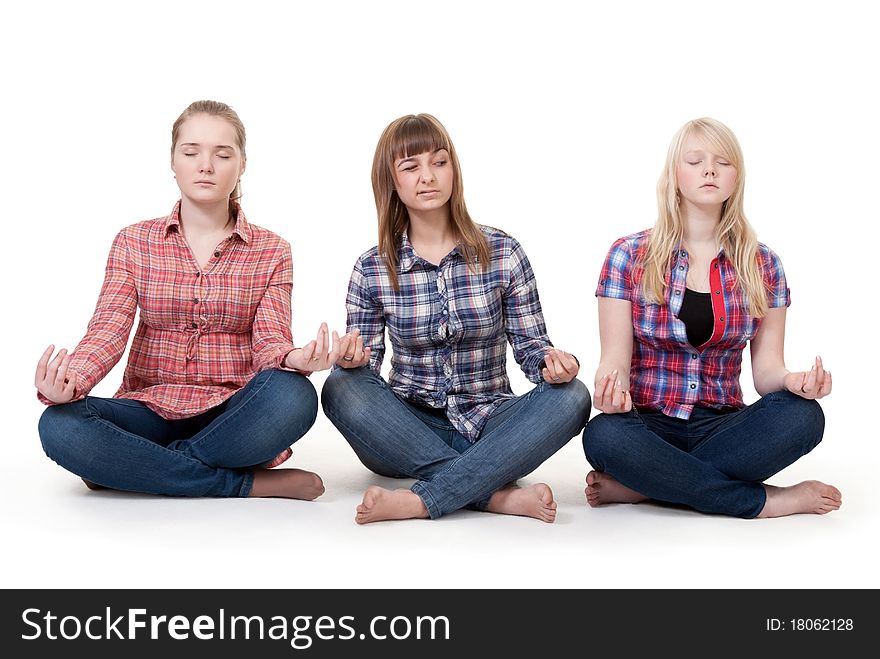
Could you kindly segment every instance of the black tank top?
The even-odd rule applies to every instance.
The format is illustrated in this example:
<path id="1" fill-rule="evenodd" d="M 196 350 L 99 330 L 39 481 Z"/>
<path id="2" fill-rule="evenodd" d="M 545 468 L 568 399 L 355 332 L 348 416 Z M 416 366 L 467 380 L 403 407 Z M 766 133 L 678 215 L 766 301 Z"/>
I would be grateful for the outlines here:
<path id="1" fill-rule="evenodd" d="M 714 330 L 714 316 L 711 299 L 711 293 L 701 293 L 686 288 L 684 297 L 678 317 L 685 324 L 688 341 L 692 346 L 698 347 L 710 339 Z"/>

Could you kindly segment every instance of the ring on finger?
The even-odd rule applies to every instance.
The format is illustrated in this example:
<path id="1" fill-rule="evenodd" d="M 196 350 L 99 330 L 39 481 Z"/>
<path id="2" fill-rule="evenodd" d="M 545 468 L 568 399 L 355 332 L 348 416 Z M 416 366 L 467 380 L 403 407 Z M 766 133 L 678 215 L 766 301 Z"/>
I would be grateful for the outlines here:
<path id="1" fill-rule="evenodd" d="M 353 356 L 345 356 L 344 355 L 343 360 L 349 362 L 353 361 Z"/>

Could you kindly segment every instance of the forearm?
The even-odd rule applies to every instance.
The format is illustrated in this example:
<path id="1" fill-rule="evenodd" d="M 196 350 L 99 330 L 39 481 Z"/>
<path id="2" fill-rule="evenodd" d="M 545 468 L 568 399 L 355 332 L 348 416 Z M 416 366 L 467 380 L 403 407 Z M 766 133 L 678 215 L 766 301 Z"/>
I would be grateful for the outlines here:
<path id="1" fill-rule="evenodd" d="M 620 381 L 624 390 L 628 390 L 630 386 L 630 361 L 621 357 L 615 358 L 609 357 L 601 360 L 596 372 L 594 380 L 594 384 L 597 388 L 603 377 L 610 374 L 612 371 L 617 370 L 617 377 Z"/>
<path id="2" fill-rule="evenodd" d="M 785 389 L 785 377 L 791 372 L 783 365 L 775 365 L 771 367 L 757 368 L 753 368 L 753 382 L 756 392 L 762 396 L 773 392 L 780 391 Z"/>

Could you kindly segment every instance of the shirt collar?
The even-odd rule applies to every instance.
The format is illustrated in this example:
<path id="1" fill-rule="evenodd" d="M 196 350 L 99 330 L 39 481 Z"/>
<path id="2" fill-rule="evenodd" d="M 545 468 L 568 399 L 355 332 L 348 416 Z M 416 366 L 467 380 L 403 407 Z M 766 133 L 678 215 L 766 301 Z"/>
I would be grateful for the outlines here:
<path id="1" fill-rule="evenodd" d="M 399 269 L 402 274 L 412 269 L 413 265 L 417 262 L 428 264 L 425 260 L 418 256 L 408 238 L 408 232 L 405 228 L 402 234 L 398 251 L 398 255 Z M 444 259 L 461 253 L 460 245 L 457 245 Z M 432 267 L 437 267 L 432 264 L 429 264 Z"/>
<path id="2" fill-rule="evenodd" d="M 673 253 L 675 257 L 687 258 L 688 254 L 680 242 L 676 247 Z M 721 246 L 717 255 L 715 256 L 720 260 L 725 259 L 725 254 L 723 246 Z"/>
<path id="3" fill-rule="evenodd" d="M 249 243 L 252 231 L 243 211 L 240 205 L 233 200 L 231 203 L 233 211 L 235 214 L 235 223 L 233 229 L 233 234 L 239 236 L 243 242 Z M 165 225 L 166 236 L 171 230 L 180 231 L 180 214 L 181 202 L 179 199 L 174 206 L 170 215 L 166 218 Z"/>

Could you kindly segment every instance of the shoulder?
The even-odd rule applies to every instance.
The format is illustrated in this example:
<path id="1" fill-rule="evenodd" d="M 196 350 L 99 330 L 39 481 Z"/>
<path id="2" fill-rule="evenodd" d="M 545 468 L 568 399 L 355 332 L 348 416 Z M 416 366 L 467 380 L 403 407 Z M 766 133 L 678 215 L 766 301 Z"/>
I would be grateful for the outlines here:
<path id="1" fill-rule="evenodd" d="M 494 258 L 506 258 L 513 254 L 523 254 L 524 251 L 522 245 L 514 237 L 502 230 L 497 228 L 485 225 L 477 225 L 481 233 L 486 240 L 491 254 Z"/>
<path id="2" fill-rule="evenodd" d="M 634 254 L 643 251 L 647 246 L 653 229 L 646 229 L 641 231 L 618 238 L 611 246 L 611 250 L 620 249 L 624 249 Z"/>
<path id="3" fill-rule="evenodd" d="M 758 260 L 759 264 L 770 264 L 781 263 L 781 260 L 777 253 L 765 244 L 760 242 L 758 242 L 756 250 L 756 257 Z"/>
<path id="4" fill-rule="evenodd" d="M 775 281 L 781 281 L 785 279 L 784 269 L 780 258 L 777 253 L 766 245 L 759 242 L 756 249 L 756 262 L 764 280 L 771 283 Z"/>
<path id="5" fill-rule="evenodd" d="M 384 269 L 384 265 L 382 257 L 379 253 L 378 246 L 374 246 L 361 254 L 355 262 L 354 269 L 366 273 L 381 273 Z"/>
<path id="6" fill-rule="evenodd" d="M 147 220 L 143 220 L 127 226 L 120 230 L 116 235 L 114 241 L 114 245 L 125 245 L 129 246 L 142 245 L 163 238 L 166 234 L 168 230 L 169 216 L 163 216 Z"/>
<path id="7" fill-rule="evenodd" d="M 617 265 L 630 265 L 641 258 L 647 249 L 652 229 L 647 229 L 642 231 L 631 234 L 618 238 L 610 247 L 606 258 L 606 262 L 611 262 Z"/>
<path id="8" fill-rule="evenodd" d="M 248 227 L 250 233 L 248 245 L 256 249 L 271 251 L 272 250 L 283 252 L 289 251 L 291 247 L 289 242 L 277 234 L 265 228 L 249 222 Z"/>

